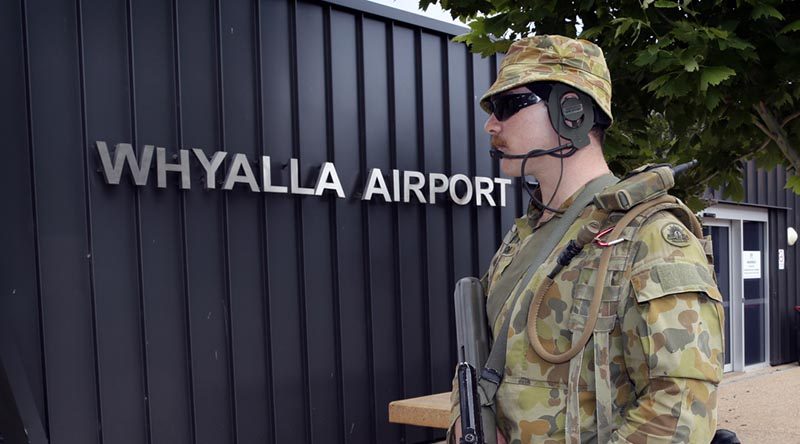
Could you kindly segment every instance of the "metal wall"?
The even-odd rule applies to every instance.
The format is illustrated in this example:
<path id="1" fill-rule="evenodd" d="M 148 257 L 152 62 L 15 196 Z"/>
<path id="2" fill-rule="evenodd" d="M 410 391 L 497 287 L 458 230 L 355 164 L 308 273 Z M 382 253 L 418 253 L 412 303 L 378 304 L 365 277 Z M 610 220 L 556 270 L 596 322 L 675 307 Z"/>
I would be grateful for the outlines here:
<path id="1" fill-rule="evenodd" d="M 784 169 L 778 168 L 768 171 L 757 169 L 754 161 L 747 164 L 744 179 L 744 186 L 746 193 L 745 203 L 767 207 L 769 215 L 768 231 L 769 233 L 767 253 L 770 257 L 769 284 L 769 329 L 770 355 L 767 360 L 773 365 L 781 364 L 798 360 L 798 328 L 800 328 L 800 317 L 793 307 L 800 305 L 800 291 L 798 279 L 800 272 L 800 244 L 788 247 L 787 238 L 787 228 L 792 227 L 800 231 L 800 197 L 785 188 L 787 175 Z M 779 270 L 777 265 L 778 249 L 785 249 L 785 270 Z"/>
<path id="2" fill-rule="evenodd" d="M 22 0 L 0 2 L 0 133 L 6 148 L 0 186 L 3 205 L 0 307 L 16 343 L 36 407 L 52 443 L 176 443 L 417 442 L 432 438 L 432 432 L 387 423 L 387 404 L 393 400 L 448 390 L 455 360 L 451 300 L 455 279 L 483 271 L 522 202 L 517 188 L 505 208 L 363 202 L 354 196 L 371 168 L 493 176 L 498 172 L 484 151 L 488 148 L 475 98 L 489 86 L 498 60 L 484 59 L 449 41 L 457 28 L 367 3 L 294 1 Z M 166 146 L 169 154 L 182 147 L 272 157 L 274 175 L 281 184 L 288 183 L 288 158 L 300 158 L 303 181 L 313 181 L 321 162 L 334 161 L 349 199 L 252 193 L 244 186 L 228 192 L 203 190 L 197 180 L 190 191 L 182 191 L 173 177 L 166 188 L 105 184 L 93 145 L 97 140 Z"/>
<path id="3" fill-rule="evenodd" d="M 493 176 L 498 171 L 485 154 L 484 117 L 474 100 L 491 83 L 498 59 L 484 59 L 449 41 L 457 28 L 357 0 L 326 2 L 268 0 L 184 1 L 23 0 L 0 2 L 0 135 L 6 147 L 0 184 L 3 206 L 0 305 L 6 337 L 13 337 L 32 397 L 52 443 L 171 443 L 418 442 L 435 437 L 430 431 L 388 424 L 387 404 L 392 400 L 448 390 L 455 357 L 451 297 L 454 280 L 484 271 L 504 229 L 522 209 L 518 188 L 505 209 L 476 206 L 366 203 L 354 196 L 371 168 Z M 173 177 L 167 189 L 105 184 L 92 146 L 95 140 L 183 148 L 272 156 L 274 176 L 284 185 L 288 180 L 288 158 L 300 158 L 304 180 L 313 180 L 321 162 L 334 161 L 349 198 L 257 194 L 238 187 L 231 191 L 180 190 Z M 793 307 L 797 301 L 797 248 L 787 247 L 786 271 L 771 270 L 772 364 L 797 359 Z M 783 207 L 770 210 L 770 246 L 785 245 L 785 224 L 798 227 L 797 197 L 782 189 L 784 174 L 751 170 L 747 179 L 748 202 Z"/>

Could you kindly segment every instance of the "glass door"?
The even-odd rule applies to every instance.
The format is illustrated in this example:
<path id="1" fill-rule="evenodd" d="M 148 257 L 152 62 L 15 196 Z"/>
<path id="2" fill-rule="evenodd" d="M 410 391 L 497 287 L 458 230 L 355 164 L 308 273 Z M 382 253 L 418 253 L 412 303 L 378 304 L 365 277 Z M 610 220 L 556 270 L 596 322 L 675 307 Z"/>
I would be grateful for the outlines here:
<path id="1" fill-rule="evenodd" d="M 766 291 L 765 240 L 765 222 L 742 221 L 742 267 L 743 289 L 742 307 L 744 328 L 744 365 L 749 366 L 763 363 L 766 359 Z"/>
<path id="2" fill-rule="evenodd" d="M 717 276 L 718 286 L 722 294 L 725 317 L 725 371 L 740 371 L 765 365 L 769 355 L 768 322 L 769 254 L 767 230 L 768 212 L 761 208 L 720 204 L 706 209 L 703 214 L 704 233 L 712 235 L 715 272 Z"/>

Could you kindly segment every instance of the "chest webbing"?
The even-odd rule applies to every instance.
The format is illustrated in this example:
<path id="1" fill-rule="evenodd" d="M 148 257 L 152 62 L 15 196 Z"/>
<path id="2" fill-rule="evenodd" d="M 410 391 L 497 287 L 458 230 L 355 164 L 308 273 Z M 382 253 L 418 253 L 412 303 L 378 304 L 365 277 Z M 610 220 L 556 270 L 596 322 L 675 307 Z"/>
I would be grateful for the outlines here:
<path id="1" fill-rule="evenodd" d="M 614 427 L 614 402 L 610 368 L 610 334 L 617 322 L 617 312 L 624 285 L 609 278 L 614 273 L 622 273 L 630 265 L 631 257 L 635 252 L 622 242 L 604 249 L 603 255 L 607 255 L 608 261 L 592 262 L 582 268 L 581 274 L 586 270 L 591 270 L 596 280 L 592 286 L 577 284 L 573 304 L 586 298 L 589 293 L 602 293 L 596 310 L 591 311 L 597 298 L 593 299 L 589 317 L 577 316 L 569 329 L 573 332 L 572 345 L 582 351 L 586 344 L 574 333 L 591 331 L 593 341 L 593 357 L 595 390 L 597 442 L 604 443 L 610 440 Z M 611 216 L 608 224 L 619 228 L 611 239 L 620 237 L 630 241 L 635 238 L 637 232 L 649 218 L 661 211 L 670 211 L 698 237 L 702 238 L 702 228 L 692 213 L 673 196 L 664 196 L 635 208 L 614 222 L 616 214 Z M 581 444 L 579 394 L 580 372 L 583 362 L 583 353 L 579 352 L 570 359 L 565 427 L 566 441 L 571 444 Z M 531 306 L 529 313 L 528 335 L 537 337 L 535 330 L 531 330 L 531 317 L 538 317 Z"/>
<path id="2" fill-rule="evenodd" d="M 521 296 L 523 307 L 527 307 L 533 294 L 529 291 L 525 291 L 526 287 L 525 282 L 529 282 L 552 252 L 574 222 L 592 200 L 595 194 L 612 184 L 616 183 L 619 179 L 609 174 L 597 178 L 588 183 L 562 217 L 548 222 L 547 230 L 538 232 L 534 235 L 546 236 L 546 241 L 534 253 L 525 270 L 524 276 L 514 282 L 516 289 L 510 306 L 514 308 Z M 494 406 L 494 399 L 505 369 L 507 341 L 512 316 L 509 312 L 498 332 L 479 381 L 479 391 L 483 406 Z M 493 294 L 493 300 L 501 306 L 495 310 L 499 312 L 507 299 Z M 487 307 L 487 314 L 495 311 Z"/>

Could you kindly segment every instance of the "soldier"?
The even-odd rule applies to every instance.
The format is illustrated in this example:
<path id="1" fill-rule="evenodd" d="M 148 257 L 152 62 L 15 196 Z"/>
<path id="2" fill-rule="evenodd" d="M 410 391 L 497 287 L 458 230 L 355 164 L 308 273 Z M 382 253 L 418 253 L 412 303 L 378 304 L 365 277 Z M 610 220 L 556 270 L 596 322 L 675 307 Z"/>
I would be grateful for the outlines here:
<path id="1" fill-rule="evenodd" d="M 709 443 L 715 433 L 717 388 L 723 369 L 723 311 L 711 264 L 710 240 L 703 239 L 698 219 L 679 201 L 665 193 L 673 183 L 669 167 L 644 169 L 620 183 L 609 171 L 602 152 L 604 130 L 612 123 L 610 77 L 601 49 L 587 41 L 555 36 L 534 36 L 513 43 L 500 67 L 497 79 L 481 99 L 481 105 L 490 115 L 484 127 L 491 137 L 493 157 L 500 158 L 500 169 L 508 176 L 533 175 L 538 182 L 526 215 L 516 220 L 492 260 L 482 283 L 487 296 L 487 316 L 495 347 L 500 360 L 495 372 L 488 363 L 481 378 L 482 402 L 496 410 L 498 442 L 516 444 L 539 443 Z M 454 387 L 449 439 L 460 440 L 458 393 Z M 558 265 L 560 255 L 570 260 Z"/>

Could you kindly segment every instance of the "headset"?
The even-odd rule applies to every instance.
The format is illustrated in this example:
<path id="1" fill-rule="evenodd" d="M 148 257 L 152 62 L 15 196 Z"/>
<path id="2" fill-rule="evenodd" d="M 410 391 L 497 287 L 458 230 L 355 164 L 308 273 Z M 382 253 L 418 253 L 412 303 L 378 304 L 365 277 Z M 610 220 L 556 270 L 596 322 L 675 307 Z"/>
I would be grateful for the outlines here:
<path id="1" fill-rule="evenodd" d="M 590 144 L 589 133 L 596 123 L 607 127 L 609 122 L 604 112 L 594 105 L 592 98 L 587 94 L 563 83 L 555 82 L 551 83 L 535 83 L 527 86 L 535 93 L 548 97 L 547 106 L 550 121 L 560 140 L 564 139 L 568 142 L 549 149 L 534 149 L 525 154 L 516 155 L 504 153 L 494 147 L 490 148 L 490 156 L 494 159 L 523 159 L 521 166 L 521 177 L 525 188 L 534 203 L 538 208 L 548 210 L 555 213 L 563 213 L 563 211 L 549 207 L 553 197 L 545 204 L 535 196 L 535 191 L 524 178 L 525 165 L 528 159 L 547 155 L 561 159 L 561 169 L 556 189 L 560 186 L 564 168 L 563 159 L 574 155 L 578 150 Z"/>

